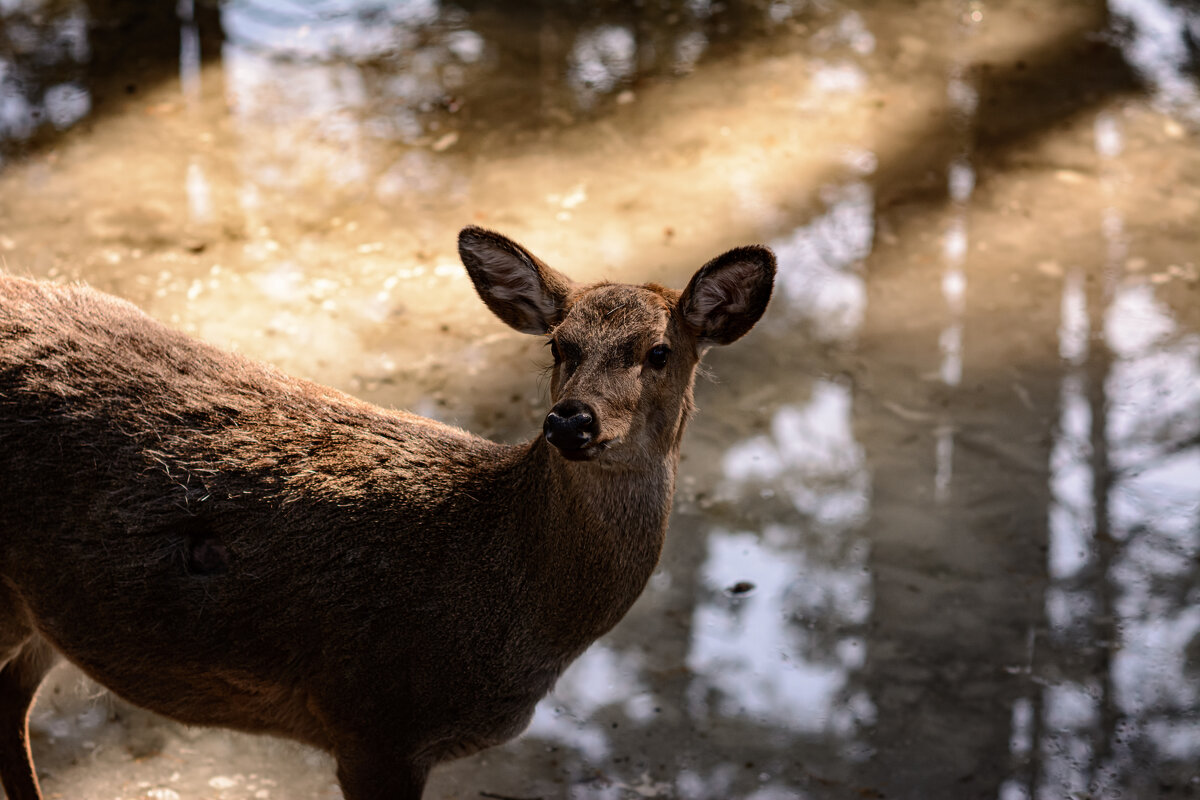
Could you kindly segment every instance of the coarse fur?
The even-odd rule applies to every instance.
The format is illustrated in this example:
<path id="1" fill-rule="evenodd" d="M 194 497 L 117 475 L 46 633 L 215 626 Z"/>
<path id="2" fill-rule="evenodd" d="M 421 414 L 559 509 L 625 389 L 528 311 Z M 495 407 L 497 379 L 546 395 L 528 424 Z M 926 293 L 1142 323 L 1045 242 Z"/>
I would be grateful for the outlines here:
<path id="1" fill-rule="evenodd" d="M 692 407 L 692 381 L 702 349 L 738 339 L 761 316 L 770 294 L 775 260 L 764 247 L 739 248 L 705 264 L 682 294 L 656 285 L 577 285 L 501 235 L 471 226 L 459 235 L 460 254 L 483 301 L 511 327 L 548 336 L 557 355 L 550 389 L 555 409 L 587 409 L 588 432 L 565 446 L 541 436 L 521 445 L 501 445 L 408 412 L 385 410 L 189 338 L 154 321 L 123 301 L 80 286 L 60 286 L 0 275 L 0 777 L 10 800 L 41 800 L 28 747 L 27 716 L 39 683 L 60 654 L 121 697 L 179 721 L 286 736 L 332 752 L 347 800 L 418 800 L 431 766 L 510 739 L 526 726 L 536 704 L 568 664 L 618 621 L 641 592 L 660 555 L 673 493 L 680 440 Z"/>

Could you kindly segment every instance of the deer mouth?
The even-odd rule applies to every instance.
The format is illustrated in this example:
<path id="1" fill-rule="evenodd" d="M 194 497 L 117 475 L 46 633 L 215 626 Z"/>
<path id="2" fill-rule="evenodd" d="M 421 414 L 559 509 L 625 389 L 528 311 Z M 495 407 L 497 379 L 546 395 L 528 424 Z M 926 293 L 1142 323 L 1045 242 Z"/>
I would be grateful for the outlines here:
<path id="1" fill-rule="evenodd" d="M 620 439 L 615 438 L 600 441 L 593 440 L 578 448 L 570 449 L 559 448 L 559 452 L 569 461 L 578 462 L 583 462 L 596 460 L 607 451 L 609 447 L 617 443 Z"/>

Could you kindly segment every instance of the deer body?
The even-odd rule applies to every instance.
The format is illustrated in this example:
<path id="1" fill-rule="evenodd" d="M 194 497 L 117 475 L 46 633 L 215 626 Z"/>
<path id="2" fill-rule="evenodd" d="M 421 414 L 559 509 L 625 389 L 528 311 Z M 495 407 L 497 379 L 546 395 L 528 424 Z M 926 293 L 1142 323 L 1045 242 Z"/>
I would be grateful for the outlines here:
<path id="1" fill-rule="evenodd" d="M 565 666 L 624 615 L 648 580 L 661 552 L 702 330 L 693 331 L 677 293 L 657 287 L 575 286 L 506 238 L 469 228 L 459 238 L 464 260 L 485 303 L 514 328 L 551 335 L 558 358 L 545 434 L 522 445 L 501 445 L 416 415 L 382 409 L 193 340 L 156 323 L 126 303 L 89 290 L 0 277 L 0 776 L 11 800 L 40 798 L 28 753 L 26 717 L 38 684 L 59 652 L 112 691 L 137 704 L 190 724 L 215 725 L 290 737 L 333 752 L 347 799 L 417 800 L 431 766 L 504 741 L 519 733 Z M 771 288 L 767 250 L 745 249 L 744 273 Z M 641 354 L 662 339 L 681 355 L 668 367 L 646 366 Z M 747 313 L 757 319 L 767 298 Z"/>

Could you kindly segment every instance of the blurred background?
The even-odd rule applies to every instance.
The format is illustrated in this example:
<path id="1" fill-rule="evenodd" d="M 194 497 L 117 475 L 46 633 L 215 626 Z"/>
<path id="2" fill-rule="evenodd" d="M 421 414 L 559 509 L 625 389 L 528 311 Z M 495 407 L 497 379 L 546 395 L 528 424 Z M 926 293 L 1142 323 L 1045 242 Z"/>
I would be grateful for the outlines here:
<path id="1" fill-rule="evenodd" d="M 469 222 L 502 230 L 572 277 L 683 285 L 697 266 L 728 247 L 760 241 L 776 249 L 781 268 L 771 309 L 750 337 L 707 357 L 664 560 L 630 616 L 568 671 L 520 740 L 434 771 L 427 798 L 756 800 L 874 798 L 1031 800 L 1200 797 L 1200 6 L 1175 0 L 660 0 L 616 1 L 380 0 L 0 0 L 0 259 L 8 272 L 89 284 L 127 298 L 171 325 L 386 406 L 405 407 L 507 442 L 535 436 L 546 408 L 542 342 L 510 331 L 483 309 L 455 256 L 455 232 Z M 46 686 L 33 716 L 34 748 L 47 797 L 141 800 L 340 797 L 327 757 L 278 740 L 181 727 L 132 708 L 63 667 Z"/>

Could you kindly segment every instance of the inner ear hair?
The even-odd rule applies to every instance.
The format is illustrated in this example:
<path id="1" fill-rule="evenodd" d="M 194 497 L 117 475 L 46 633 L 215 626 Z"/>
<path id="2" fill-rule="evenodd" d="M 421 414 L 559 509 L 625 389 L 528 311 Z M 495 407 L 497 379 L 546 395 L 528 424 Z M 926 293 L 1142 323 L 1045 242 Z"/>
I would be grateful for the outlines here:
<path id="1" fill-rule="evenodd" d="M 725 314 L 742 312 L 750 305 L 751 291 L 746 282 L 743 268 L 752 266 L 744 263 L 737 263 L 710 275 L 698 285 L 691 306 L 693 313 L 703 319 L 719 307 Z"/>
<path id="2" fill-rule="evenodd" d="M 563 307 L 571 285 L 569 279 L 547 266 L 522 246 L 502 235 L 476 226 L 470 226 L 461 231 L 459 237 L 460 256 L 481 299 L 505 323 L 520 331 L 533 334 L 546 334 L 561 318 Z"/>
<path id="3" fill-rule="evenodd" d="M 727 344 L 741 337 L 753 327 L 764 311 L 772 291 L 776 267 L 773 253 L 763 246 L 749 246 L 728 251 L 709 262 L 697 272 L 682 295 L 681 302 L 685 321 L 697 334 L 702 344 Z"/>

